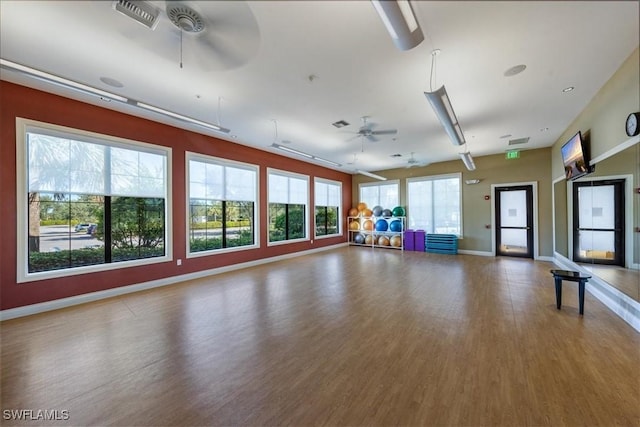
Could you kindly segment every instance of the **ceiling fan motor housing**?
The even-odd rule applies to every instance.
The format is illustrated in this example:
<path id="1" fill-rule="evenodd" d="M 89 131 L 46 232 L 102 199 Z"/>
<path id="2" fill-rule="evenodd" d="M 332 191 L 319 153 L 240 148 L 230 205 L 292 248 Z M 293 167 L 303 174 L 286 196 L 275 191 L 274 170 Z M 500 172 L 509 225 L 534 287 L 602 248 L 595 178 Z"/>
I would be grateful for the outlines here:
<path id="1" fill-rule="evenodd" d="M 177 3 L 169 3 L 167 6 L 167 15 L 173 24 L 175 25 L 183 31 L 190 33 L 196 33 L 204 30 L 204 21 L 198 13 L 192 9 L 184 5 Z"/>

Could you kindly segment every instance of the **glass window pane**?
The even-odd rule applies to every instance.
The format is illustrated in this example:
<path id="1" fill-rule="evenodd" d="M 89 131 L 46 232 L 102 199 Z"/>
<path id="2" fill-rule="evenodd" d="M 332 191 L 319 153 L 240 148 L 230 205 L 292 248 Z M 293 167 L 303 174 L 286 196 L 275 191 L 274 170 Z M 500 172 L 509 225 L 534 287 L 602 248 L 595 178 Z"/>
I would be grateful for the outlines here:
<path id="1" fill-rule="evenodd" d="M 225 200 L 247 201 L 256 201 L 256 171 L 230 167 L 225 167 L 226 176 L 225 177 L 226 183 Z"/>
<path id="2" fill-rule="evenodd" d="M 527 230 L 517 229 L 501 229 L 501 251 L 506 253 L 523 254 L 528 253 L 527 242 Z"/>
<path id="3" fill-rule="evenodd" d="M 527 227 L 527 215 L 526 208 L 527 204 L 526 199 L 526 190 L 515 190 L 513 191 L 504 191 L 500 192 L 500 223 L 502 227 Z"/>
<path id="4" fill-rule="evenodd" d="M 584 187 L 579 187 L 578 191 L 579 205 L 580 209 L 579 214 L 579 223 L 581 228 L 596 228 L 611 229 L 615 228 L 615 207 L 614 202 L 615 198 L 614 185 L 600 185 L 602 186 Z"/>

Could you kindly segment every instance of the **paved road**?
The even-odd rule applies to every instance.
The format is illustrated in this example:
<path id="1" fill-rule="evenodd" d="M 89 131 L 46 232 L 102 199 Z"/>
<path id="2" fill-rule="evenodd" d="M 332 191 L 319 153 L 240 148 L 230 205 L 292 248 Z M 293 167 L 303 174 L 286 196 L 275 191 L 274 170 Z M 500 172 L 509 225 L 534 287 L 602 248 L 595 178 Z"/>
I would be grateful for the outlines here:
<path id="1" fill-rule="evenodd" d="M 103 242 L 88 234 L 84 231 L 76 232 L 73 227 L 56 225 L 58 226 L 40 226 L 40 252 L 48 252 L 61 250 L 78 249 L 96 246 L 96 245 L 103 246 Z"/>

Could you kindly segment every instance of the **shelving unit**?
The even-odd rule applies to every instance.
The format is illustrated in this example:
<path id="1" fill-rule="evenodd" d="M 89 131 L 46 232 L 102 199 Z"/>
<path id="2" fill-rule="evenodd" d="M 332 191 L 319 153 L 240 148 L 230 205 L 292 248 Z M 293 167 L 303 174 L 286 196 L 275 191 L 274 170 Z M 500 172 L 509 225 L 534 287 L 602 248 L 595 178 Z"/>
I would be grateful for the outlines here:
<path id="1" fill-rule="evenodd" d="M 400 250 L 404 250 L 404 232 L 406 229 L 406 217 L 377 217 L 373 216 L 369 217 L 363 217 L 359 216 L 355 217 L 348 217 L 348 224 L 349 244 L 355 246 L 360 246 Z M 378 231 L 376 225 L 379 221 L 386 221 L 386 227 L 382 226 Z M 395 224 L 391 225 L 396 221 L 400 222 Z"/>

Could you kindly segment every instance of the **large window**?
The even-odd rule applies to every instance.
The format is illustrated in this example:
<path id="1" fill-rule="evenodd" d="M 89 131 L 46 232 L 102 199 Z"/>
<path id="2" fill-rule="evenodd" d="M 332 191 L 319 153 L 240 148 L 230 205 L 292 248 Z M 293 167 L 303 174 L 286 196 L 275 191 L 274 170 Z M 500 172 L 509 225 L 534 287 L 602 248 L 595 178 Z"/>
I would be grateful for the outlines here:
<path id="1" fill-rule="evenodd" d="M 258 167 L 226 160 L 188 153 L 188 172 L 189 193 L 189 216 L 188 247 L 191 254 L 202 252 L 217 251 L 229 248 L 256 246 L 256 216 Z"/>
<path id="2" fill-rule="evenodd" d="M 408 213 L 408 228 L 424 230 L 428 233 L 451 234 L 462 236 L 461 199 L 461 174 L 451 174 L 430 177 L 410 178 L 407 181 Z"/>
<path id="3" fill-rule="evenodd" d="M 390 182 L 378 183 L 370 183 L 360 184 L 359 189 L 359 202 L 365 202 L 370 208 L 376 206 L 380 206 L 386 209 L 392 209 L 399 205 L 399 181 L 388 181 Z"/>
<path id="4" fill-rule="evenodd" d="M 309 177 L 271 169 L 268 173 L 269 229 L 269 242 L 274 242 L 303 239 L 307 238 L 307 218 L 308 197 Z"/>
<path id="5" fill-rule="evenodd" d="M 341 183 L 317 178 L 315 180 L 315 233 L 316 237 L 323 236 L 339 235 L 341 233 L 340 224 L 340 208 L 342 196 L 342 190 Z"/>
<path id="6" fill-rule="evenodd" d="M 144 259 L 166 259 L 167 201 L 167 167 L 169 150 L 159 147 L 27 121 L 19 119 L 18 162 L 23 164 L 24 174 L 18 177 L 19 211 L 19 232 L 24 243 L 18 246 L 18 281 L 87 272 L 82 267 L 102 265 L 101 269 L 114 263 Z"/>

